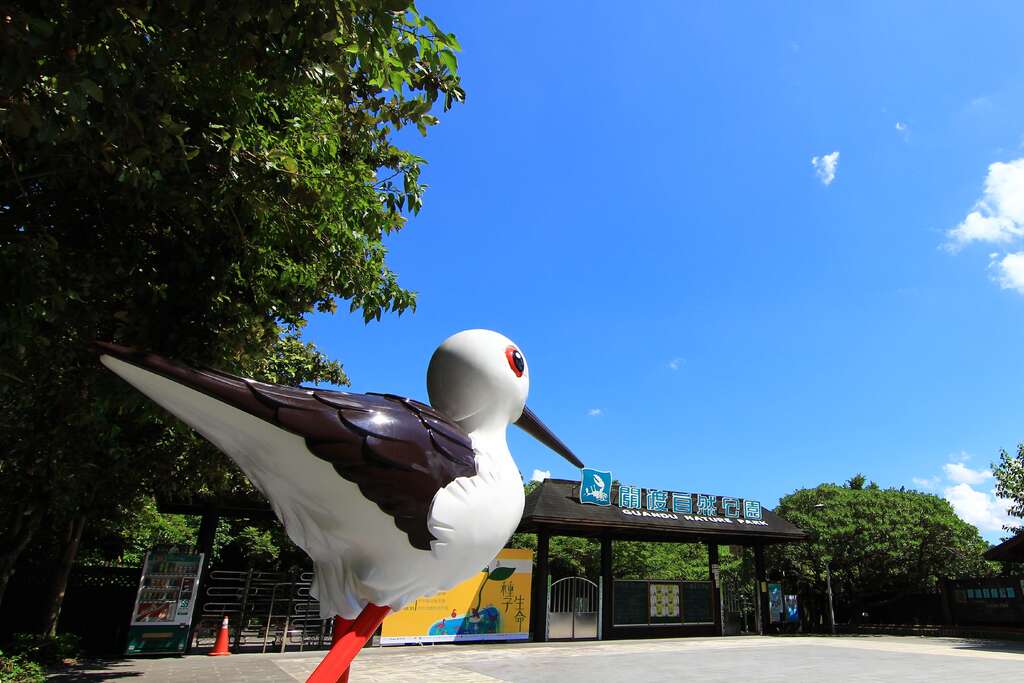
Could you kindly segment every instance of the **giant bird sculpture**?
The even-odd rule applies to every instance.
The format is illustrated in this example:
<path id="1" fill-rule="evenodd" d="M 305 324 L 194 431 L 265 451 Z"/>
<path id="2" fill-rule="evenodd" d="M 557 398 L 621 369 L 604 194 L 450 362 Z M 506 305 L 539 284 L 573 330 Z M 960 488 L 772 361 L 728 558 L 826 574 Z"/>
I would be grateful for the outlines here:
<path id="1" fill-rule="evenodd" d="M 345 680 L 351 660 L 390 610 L 397 610 L 419 597 L 447 590 L 476 573 L 495 557 L 520 522 L 524 504 L 523 481 L 506 442 L 507 426 L 516 424 L 579 468 L 584 465 L 526 406 L 530 370 L 518 346 L 497 332 L 477 329 L 460 332 L 445 340 L 431 358 L 426 378 L 431 406 L 390 394 L 359 394 L 267 384 L 211 370 L 192 369 L 158 356 L 107 343 L 98 344 L 104 365 L 193 428 L 232 458 L 255 486 L 265 494 L 292 541 L 308 553 L 316 568 L 311 592 L 319 599 L 322 618 L 335 617 L 335 644 L 309 680 L 319 682 Z"/>

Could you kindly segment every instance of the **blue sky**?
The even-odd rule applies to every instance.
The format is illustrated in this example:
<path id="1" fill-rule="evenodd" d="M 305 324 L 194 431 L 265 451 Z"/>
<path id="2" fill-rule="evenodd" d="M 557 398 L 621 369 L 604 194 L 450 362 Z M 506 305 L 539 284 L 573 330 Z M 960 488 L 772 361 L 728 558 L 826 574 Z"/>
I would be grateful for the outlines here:
<path id="1" fill-rule="evenodd" d="M 427 159 L 425 207 L 390 243 L 390 262 L 404 285 L 419 292 L 418 312 L 364 326 L 358 315 L 315 316 L 305 335 L 345 363 L 354 391 L 387 391 L 425 399 L 425 367 L 434 347 L 451 333 L 470 327 L 496 328 L 520 344 L 532 368 L 530 405 L 583 460 L 631 483 L 757 498 L 770 505 L 792 490 L 862 473 L 884 486 L 906 485 L 947 496 L 991 541 L 1000 538 L 1001 511 L 987 469 L 1000 450 L 1024 441 L 1024 368 L 1019 360 L 1024 339 L 1024 52 L 1019 49 L 1024 9 L 1012 3 L 857 3 L 823 8 L 822 3 L 653 3 L 622 13 L 622 3 L 421 3 L 419 8 L 459 36 L 467 103 L 444 116 L 427 138 L 410 137 L 406 143 Z M 510 430 L 511 449 L 527 479 L 535 469 L 574 478 L 570 465 L 522 433 Z"/>

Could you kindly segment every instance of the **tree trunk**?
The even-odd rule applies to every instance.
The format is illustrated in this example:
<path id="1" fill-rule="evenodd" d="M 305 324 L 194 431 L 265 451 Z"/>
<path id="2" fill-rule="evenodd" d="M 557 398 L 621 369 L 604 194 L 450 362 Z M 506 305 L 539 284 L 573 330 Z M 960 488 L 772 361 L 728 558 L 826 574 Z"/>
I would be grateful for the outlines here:
<path id="1" fill-rule="evenodd" d="M 84 513 L 72 518 L 69 528 L 65 547 L 55 572 L 43 631 L 43 635 L 55 636 L 62 605 L 70 573 L 78 551 L 86 519 Z"/>
<path id="2" fill-rule="evenodd" d="M 43 515 L 44 505 L 30 505 L 22 503 L 17 506 L 12 516 L 9 529 L 4 533 L 0 542 L 0 604 L 2 604 L 4 595 L 9 579 L 13 575 L 18 559 L 38 528 Z"/>

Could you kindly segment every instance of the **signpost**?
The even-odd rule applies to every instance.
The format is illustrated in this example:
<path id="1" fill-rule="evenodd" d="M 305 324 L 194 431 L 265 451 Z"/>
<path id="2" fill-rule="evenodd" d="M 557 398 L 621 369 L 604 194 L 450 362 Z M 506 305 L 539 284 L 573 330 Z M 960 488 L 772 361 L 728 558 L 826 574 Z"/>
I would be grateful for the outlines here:
<path id="1" fill-rule="evenodd" d="M 203 562 L 203 555 L 152 550 L 146 555 L 131 621 L 126 653 L 130 655 L 145 654 L 182 653 L 187 646 L 189 629 Z"/>

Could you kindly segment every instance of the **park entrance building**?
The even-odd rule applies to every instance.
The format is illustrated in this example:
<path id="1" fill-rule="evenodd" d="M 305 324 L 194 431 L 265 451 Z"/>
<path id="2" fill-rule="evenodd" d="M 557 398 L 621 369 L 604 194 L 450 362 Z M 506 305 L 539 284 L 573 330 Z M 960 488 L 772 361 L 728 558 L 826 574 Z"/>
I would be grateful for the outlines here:
<path id="1" fill-rule="evenodd" d="M 581 481 L 546 479 L 528 495 L 519 531 L 537 534 L 537 552 L 531 615 L 534 640 L 595 638 L 606 639 L 724 635 L 730 630 L 723 617 L 723 593 L 719 575 L 719 545 L 752 547 L 754 556 L 755 632 L 766 633 L 769 620 L 769 600 L 764 553 L 765 545 L 806 540 L 806 533 L 763 507 L 757 501 L 714 495 L 641 488 L 612 482 L 610 473 L 584 469 Z M 709 566 L 707 581 L 661 580 L 617 580 L 612 570 L 612 544 L 617 541 L 699 543 L 707 545 Z M 586 537 L 600 541 L 601 580 L 596 583 L 582 577 L 571 577 L 549 584 L 549 543 L 552 536 Z"/>

